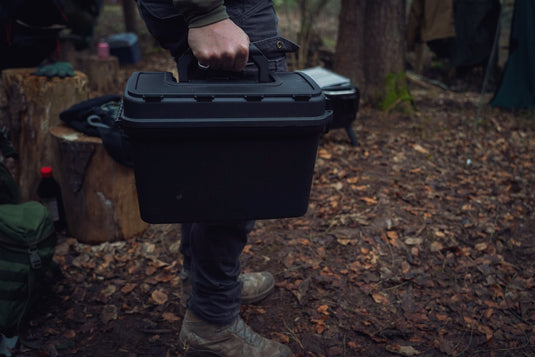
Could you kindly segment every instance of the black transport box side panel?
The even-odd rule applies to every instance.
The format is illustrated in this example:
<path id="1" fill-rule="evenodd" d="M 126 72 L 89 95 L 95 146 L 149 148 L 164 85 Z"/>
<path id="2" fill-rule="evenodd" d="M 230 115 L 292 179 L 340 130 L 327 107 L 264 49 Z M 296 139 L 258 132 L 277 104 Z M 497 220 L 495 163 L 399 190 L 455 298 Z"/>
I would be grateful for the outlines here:
<path id="1" fill-rule="evenodd" d="M 271 73 L 271 82 L 260 83 L 255 80 L 221 81 L 191 81 L 178 84 L 169 72 L 136 72 L 128 79 L 118 120 L 130 139 L 134 152 L 134 167 L 141 217 L 149 223 L 165 223 L 279 218 L 302 216 L 307 209 L 319 139 L 332 118 L 332 111 L 328 110 L 324 93 L 309 77 L 295 72 Z"/>

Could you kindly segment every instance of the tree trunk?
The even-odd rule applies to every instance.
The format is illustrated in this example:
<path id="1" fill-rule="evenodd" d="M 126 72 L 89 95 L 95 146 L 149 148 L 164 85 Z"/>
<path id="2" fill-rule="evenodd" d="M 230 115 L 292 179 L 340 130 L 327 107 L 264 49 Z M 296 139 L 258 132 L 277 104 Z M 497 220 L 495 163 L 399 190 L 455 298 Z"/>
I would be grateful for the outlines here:
<path id="1" fill-rule="evenodd" d="M 405 36 L 406 22 L 405 18 L 406 0 L 342 0 L 337 44 L 334 65 L 335 71 L 351 79 L 352 83 L 359 88 L 363 101 L 377 104 L 384 94 L 385 81 L 388 74 L 402 72 L 404 68 L 405 48 Z"/>
<path id="2" fill-rule="evenodd" d="M 51 166 L 56 169 L 57 158 L 53 153 L 53 144 L 49 129 L 61 123 L 59 115 L 62 111 L 83 100 L 87 100 L 89 94 L 88 79 L 84 73 L 76 72 L 74 76 L 62 78 L 56 77 L 51 78 L 33 75 L 35 68 L 17 68 L 2 70 L 2 77 L 4 92 L 0 94 L 6 98 L 7 107 L 0 120 L 0 124 L 6 127 L 10 133 L 10 138 L 19 154 L 14 173 L 24 201 L 38 199 L 36 191 L 40 178 L 40 167 L 45 166 Z"/>
<path id="3" fill-rule="evenodd" d="M 297 42 L 300 46 L 298 53 L 297 69 L 302 69 L 312 64 L 309 61 L 309 49 L 311 40 L 314 33 L 313 25 L 317 20 L 320 14 L 324 10 L 329 0 L 298 0 L 298 6 L 301 19 Z"/>
<path id="4" fill-rule="evenodd" d="M 126 32 L 131 32 L 136 34 L 138 33 L 136 17 L 137 11 L 135 0 L 123 0 L 123 13 Z"/>

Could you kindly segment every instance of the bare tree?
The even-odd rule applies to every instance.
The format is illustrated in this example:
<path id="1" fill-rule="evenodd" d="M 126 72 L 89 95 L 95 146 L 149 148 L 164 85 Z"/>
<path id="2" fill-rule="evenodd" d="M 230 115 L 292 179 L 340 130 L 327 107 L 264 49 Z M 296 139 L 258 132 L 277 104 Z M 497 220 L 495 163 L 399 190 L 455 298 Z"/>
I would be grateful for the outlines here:
<path id="1" fill-rule="evenodd" d="M 384 97 L 385 82 L 388 74 L 398 74 L 404 71 L 406 19 L 405 21 L 406 0 L 342 0 L 339 18 L 339 26 L 334 65 L 334 70 L 339 73 L 348 77 L 360 89 L 363 100 L 376 103 Z"/>
<path id="2" fill-rule="evenodd" d="M 303 68 L 307 66 L 309 51 L 309 46 L 314 33 L 313 28 L 314 24 L 317 20 L 322 11 L 328 3 L 328 0 L 297 0 L 296 2 L 298 6 L 301 21 L 297 36 L 297 40 L 300 47 L 297 57 L 297 68 Z"/>

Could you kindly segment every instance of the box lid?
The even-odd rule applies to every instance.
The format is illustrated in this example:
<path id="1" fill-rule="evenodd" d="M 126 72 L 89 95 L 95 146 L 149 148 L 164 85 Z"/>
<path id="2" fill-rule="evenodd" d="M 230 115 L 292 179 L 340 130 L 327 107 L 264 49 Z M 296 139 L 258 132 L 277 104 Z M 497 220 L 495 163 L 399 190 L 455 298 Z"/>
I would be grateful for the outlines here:
<path id="1" fill-rule="evenodd" d="M 341 75 L 328 70 L 322 67 L 318 66 L 317 67 L 309 68 L 298 71 L 306 74 L 310 77 L 323 89 L 329 89 L 333 90 L 339 88 L 347 88 L 351 86 L 351 82 L 350 79 Z"/>
<path id="2" fill-rule="evenodd" d="M 150 128 L 212 126 L 293 126 L 326 125 L 333 112 L 326 110 L 325 96 L 321 88 L 307 74 L 295 72 L 282 72 L 270 73 L 270 81 L 260 84 L 254 77 L 232 78 L 212 78 L 208 80 L 192 80 L 179 84 L 170 72 L 134 72 L 128 80 L 123 97 L 123 107 L 118 118 L 122 126 L 138 128 Z"/>

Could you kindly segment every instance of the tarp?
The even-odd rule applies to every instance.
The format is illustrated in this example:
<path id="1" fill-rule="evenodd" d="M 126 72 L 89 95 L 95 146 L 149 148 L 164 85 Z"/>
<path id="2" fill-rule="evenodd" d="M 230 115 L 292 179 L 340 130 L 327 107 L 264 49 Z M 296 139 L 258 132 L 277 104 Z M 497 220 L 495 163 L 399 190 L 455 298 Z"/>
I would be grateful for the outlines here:
<path id="1" fill-rule="evenodd" d="M 466 67 L 482 65 L 486 66 L 491 54 L 500 13 L 500 4 L 499 0 L 454 0 L 454 13 L 456 37 L 455 48 L 451 57 L 452 65 L 456 67 Z"/>
<path id="2" fill-rule="evenodd" d="M 491 101 L 491 106 L 513 109 L 535 109 L 535 5 L 535 1 L 531 0 L 516 0 L 511 28 L 510 51 L 503 73 L 500 83 L 494 97 Z"/>
<path id="3" fill-rule="evenodd" d="M 407 31 L 407 44 L 410 51 L 416 43 L 423 42 L 439 57 L 448 59 L 453 67 L 464 67 L 469 68 L 474 66 L 487 65 L 494 41 L 500 12 L 500 0 L 413 0 L 408 18 Z"/>

